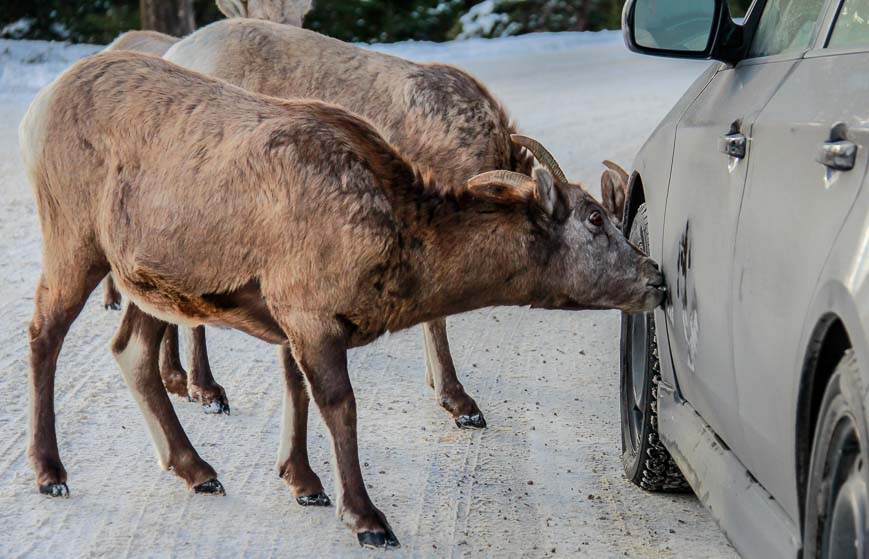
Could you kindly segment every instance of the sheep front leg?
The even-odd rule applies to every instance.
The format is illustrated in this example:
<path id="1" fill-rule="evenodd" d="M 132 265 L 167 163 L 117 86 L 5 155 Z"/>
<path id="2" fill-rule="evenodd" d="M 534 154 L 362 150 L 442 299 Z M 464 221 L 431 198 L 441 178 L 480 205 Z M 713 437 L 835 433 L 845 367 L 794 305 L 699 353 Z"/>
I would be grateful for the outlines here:
<path id="1" fill-rule="evenodd" d="M 339 518 L 356 533 L 360 545 L 367 547 L 398 547 L 399 543 L 382 512 L 373 505 L 366 490 L 359 463 L 356 430 L 357 420 L 355 399 L 347 369 L 346 343 L 338 324 L 308 323 L 295 330 L 286 332 L 292 343 L 292 351 L 309 384 L 311 393 L 331 434 L 337 473 L 336 480 Z"/>
<path id="2" fill-rule="evenodd" d="M 458 378 L 451 354 L 446 329 L 446 320 L 442 318 L 423 324 L 426 359 L 426 379 L 429 386 L 435 390 L 436 399 L 443 408 L 450 413 L 458 427 L 464 429 L 481 429 L 486 427 L 486 422 L 481 411 L 472 397 L 468 395 Z"/>
<path id="3" fill-rule="evenodd" d="M 287 483 L 298 503 L 303 506 L 328 506 L 332 503 L 325 493 L 320 479 L 310 466 L 307 449 L 307 424 L 310 399 L 303 375 L 296 362 L 289 347 L 285 345 L 279 348 L 280 357 L 284 370 L 286 386 L 283 409 L 283 418 L 280 447 L 277 464 L 278 475 Z"/>

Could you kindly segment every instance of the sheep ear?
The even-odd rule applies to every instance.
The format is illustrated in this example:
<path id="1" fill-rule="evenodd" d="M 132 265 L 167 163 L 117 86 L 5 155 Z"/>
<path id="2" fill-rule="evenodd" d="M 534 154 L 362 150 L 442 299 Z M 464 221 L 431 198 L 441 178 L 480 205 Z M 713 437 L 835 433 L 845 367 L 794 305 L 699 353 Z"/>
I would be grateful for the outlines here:
<path id="1" fill-rule="evenodd" d="M 604 208 L 614 217 L 616 224 L 620 226 L 623 216 L 627 190 L 627 185 L 620 173 L 611 169 L 608 169 L 603 172 L 601 179 L 601 188 L 602 200 Z"/>
<path id="2" fill-rule="evenodd" d="M 544 212 L 556 223 L 564 223 L 570 216 L 570 206 L 569 197 L 565 190 L 572 185 L 561 184 L 557 182 L 553 174 L 546 168 L 538 168 L 533 171 L 534 180 L 536 184 L 535 196 L 535 200 Z M 572 187 L 581 188 L 577 184 Z"/>
<path id="3" fill-rule="evenodd" d="M 532 176 L 536 184 L 535 199 L 539 206 L 550 216 L 554 215 L 556 206 L 559 202 L 559 198 L 555 183 L 554 177 L 549 170 L 539 167 L 534 169 Z"/>
<path id="4" fill-rule="evenodd" d="M 229 18 L 244 18 L 248 17 L 247 0 L 216 0 L 217 6 L 222 13 Z"/>

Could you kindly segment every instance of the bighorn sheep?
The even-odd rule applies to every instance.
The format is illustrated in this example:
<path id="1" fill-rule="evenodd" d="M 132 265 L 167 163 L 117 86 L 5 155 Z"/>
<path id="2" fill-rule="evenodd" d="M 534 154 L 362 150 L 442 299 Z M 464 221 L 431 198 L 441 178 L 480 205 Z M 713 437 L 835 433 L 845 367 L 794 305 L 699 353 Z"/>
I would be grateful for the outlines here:
<path id="1" fill-rule="evenodd" d="M 346 349 L 368 344 L 383 334 L 443 316 L 495 305 L 526 305 L 555 309 L 618 309 L 637 313 L 654 309 L 665 297 L 663 276 L 654 262 L 629 243 L 606 216 L 606 210 L 578 185 L 569 184 L 540 145 L 534 147 L 553 170 L 537 168 L 532 176 L 497 170 L 472 178 L 468 190 L 443 188 L 415 169 L 366 121 L 335 106 L 316 101 L 282 100 L 256 94 L 151 57 L 129 52 L 107 52 L 80 61 L 37 96 L 20 126 L 21 154 L 34 191 L 43 237 L 43 267 L 30 328 L 32 423 L 29 453 L 42 494 L 68 496 L 67 476 L 59 456 L 54 423 L 53 393 L 56 364 L 65 335 L 91 292 L 110 270 L 129 303 L 111 349 L 143 414 L 161 462 L 198 493 L 224 493 L 215 470 L 198 455 L 183 431 L 160 379 L 155 361 L 166 321 L 190 325 L 207 324 L 235 328 L 280 347 L 287 382 L 280 468 L 296 497 L 306 504 L 327 504 L 321 482 L 308 463 L 304 430 L 311 393 L 333 440 L 339 514 L 366 547 L 398 545 L 386 519 L 369 499 L 358 462 L 355 400 L 347 370 Z"/>
<path id="2" fill-rule="evenodd" d="M 465 190 L 467 178 L 485 171 L 504 169 L 529 174 L 533 163 L 526 150 L 509 140 L 516 131 L 506 112 L 483 85 L 462 70 L 441 64 L 420 64 L 367 50 L 304 29 L 263 21 L 230 19 L 207 26 L 174 45 L 164 56 L 168 60 L 256 92 L 283 98 L 312 98 L 334 103 L 371 120 L 402 155 L 433 177 L 439 188 L 454 192 Z M 435 391 L 436 399 L 451 415 L 460 428 L 485 428 L 485 419 L 478 406 L 459 381 L 450 351 L 445 320 L 440 318 L 424 325 L 427 382 Z M 203 403 L 224 402 L 222 388 L 213 381 L 207 359 L 195 360 L 190 373 L 190 392 L 196 391 Z M 168 388 L 177 384 L 177 369 L 164 351 L 163 377 Z M 206 356 L 204 329 L 194 332 L 195 355 Z M 172 350 L 171 341 L 165 347 Z"/>
<path id="3" fill-rule="evenodd" d="M 190 331 L 191 335 L 187 344 L 189 348 L 189 376 L 181 364 L 178 341 L 178 326 L 170 325 L 166 330 L 160 353 L 160 368 L 164 383 L 170 392 L 201 402 L 207 413 L 230 413 L 230 407 L 223 388 L 215 382 L 208 359 L 204 327 L 198 327 Z M 228 18 L 248 18 L 269 20 L 278 23 L 300 27 L 305 16 L 311 9 L 311 0 L 217 0 L 218 7 Z M 130 31 L 119 36 L 106 50 L 126 50 L 161 56 L 180 39 L 165 34 L 152 31 Z M 104 308 L 116 310 L 121 310 L 121 296 L 114 283 L 112 276 L 108 275 L 104 282 Z"/>

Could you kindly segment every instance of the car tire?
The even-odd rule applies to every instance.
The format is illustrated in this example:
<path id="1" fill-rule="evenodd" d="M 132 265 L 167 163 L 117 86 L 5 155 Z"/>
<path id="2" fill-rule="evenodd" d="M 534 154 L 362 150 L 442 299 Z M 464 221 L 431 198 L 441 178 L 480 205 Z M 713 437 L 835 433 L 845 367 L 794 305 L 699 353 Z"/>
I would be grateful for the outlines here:
<path id="1" fill-rule="evenodd" d="M 656 492 L 690 492 L 690 487 L 669 453 L 660 440 L 658 433 L 657 401 L 660 378 L 660 367 L 653 313 L 635 314 L 623 313 L 621 334 L 620 400 L 622 443 L 622 460 L 626 477 L 635 484 L 646 490 Z M 631 242 L 648 254 L 649 243 L 646 205 L 642 203 L 628 233 Z"/>
<path id="2" fill-rule="evenodd" d="M 869 439 L 867 435 L 867 418 L 859 368 L 853 351 L 848 351 L 840 361 L 826 388 L 817 421 L 806 493 L 804 536 L 804 558 L 864 558 L 869 556 Z"/>

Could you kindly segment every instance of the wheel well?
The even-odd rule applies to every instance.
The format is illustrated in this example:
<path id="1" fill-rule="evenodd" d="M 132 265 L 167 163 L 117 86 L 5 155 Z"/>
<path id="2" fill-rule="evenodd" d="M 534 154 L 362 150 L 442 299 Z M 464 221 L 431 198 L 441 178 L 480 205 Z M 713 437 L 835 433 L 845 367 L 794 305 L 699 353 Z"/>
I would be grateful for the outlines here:
<path id="1" fill-rule="evenodd" d="M 645 201 L 645 195 L 642 180 L 639 174 L 635 173 L 630 180 L 628 188 L 628 199 L 624 209 L 624 216 L 622 230 L 625 232 L 629 232 L 631 228 L 633 220 L 635 217 L 639 208 Z"/>
<path id="2" fill-rule="evenodd" d="M 843 323 L 836 315 L 828 314 L 823 317 L 815 327 L 809 345 L 803 368 L 797 410 L 796 433 L 796 469 L 801 522 L 801 530 L 805 513 L 805 495 L 816 423 L 822 400 L 826 387 L 845 351 L 851 348 L 851 342 Z"/>

